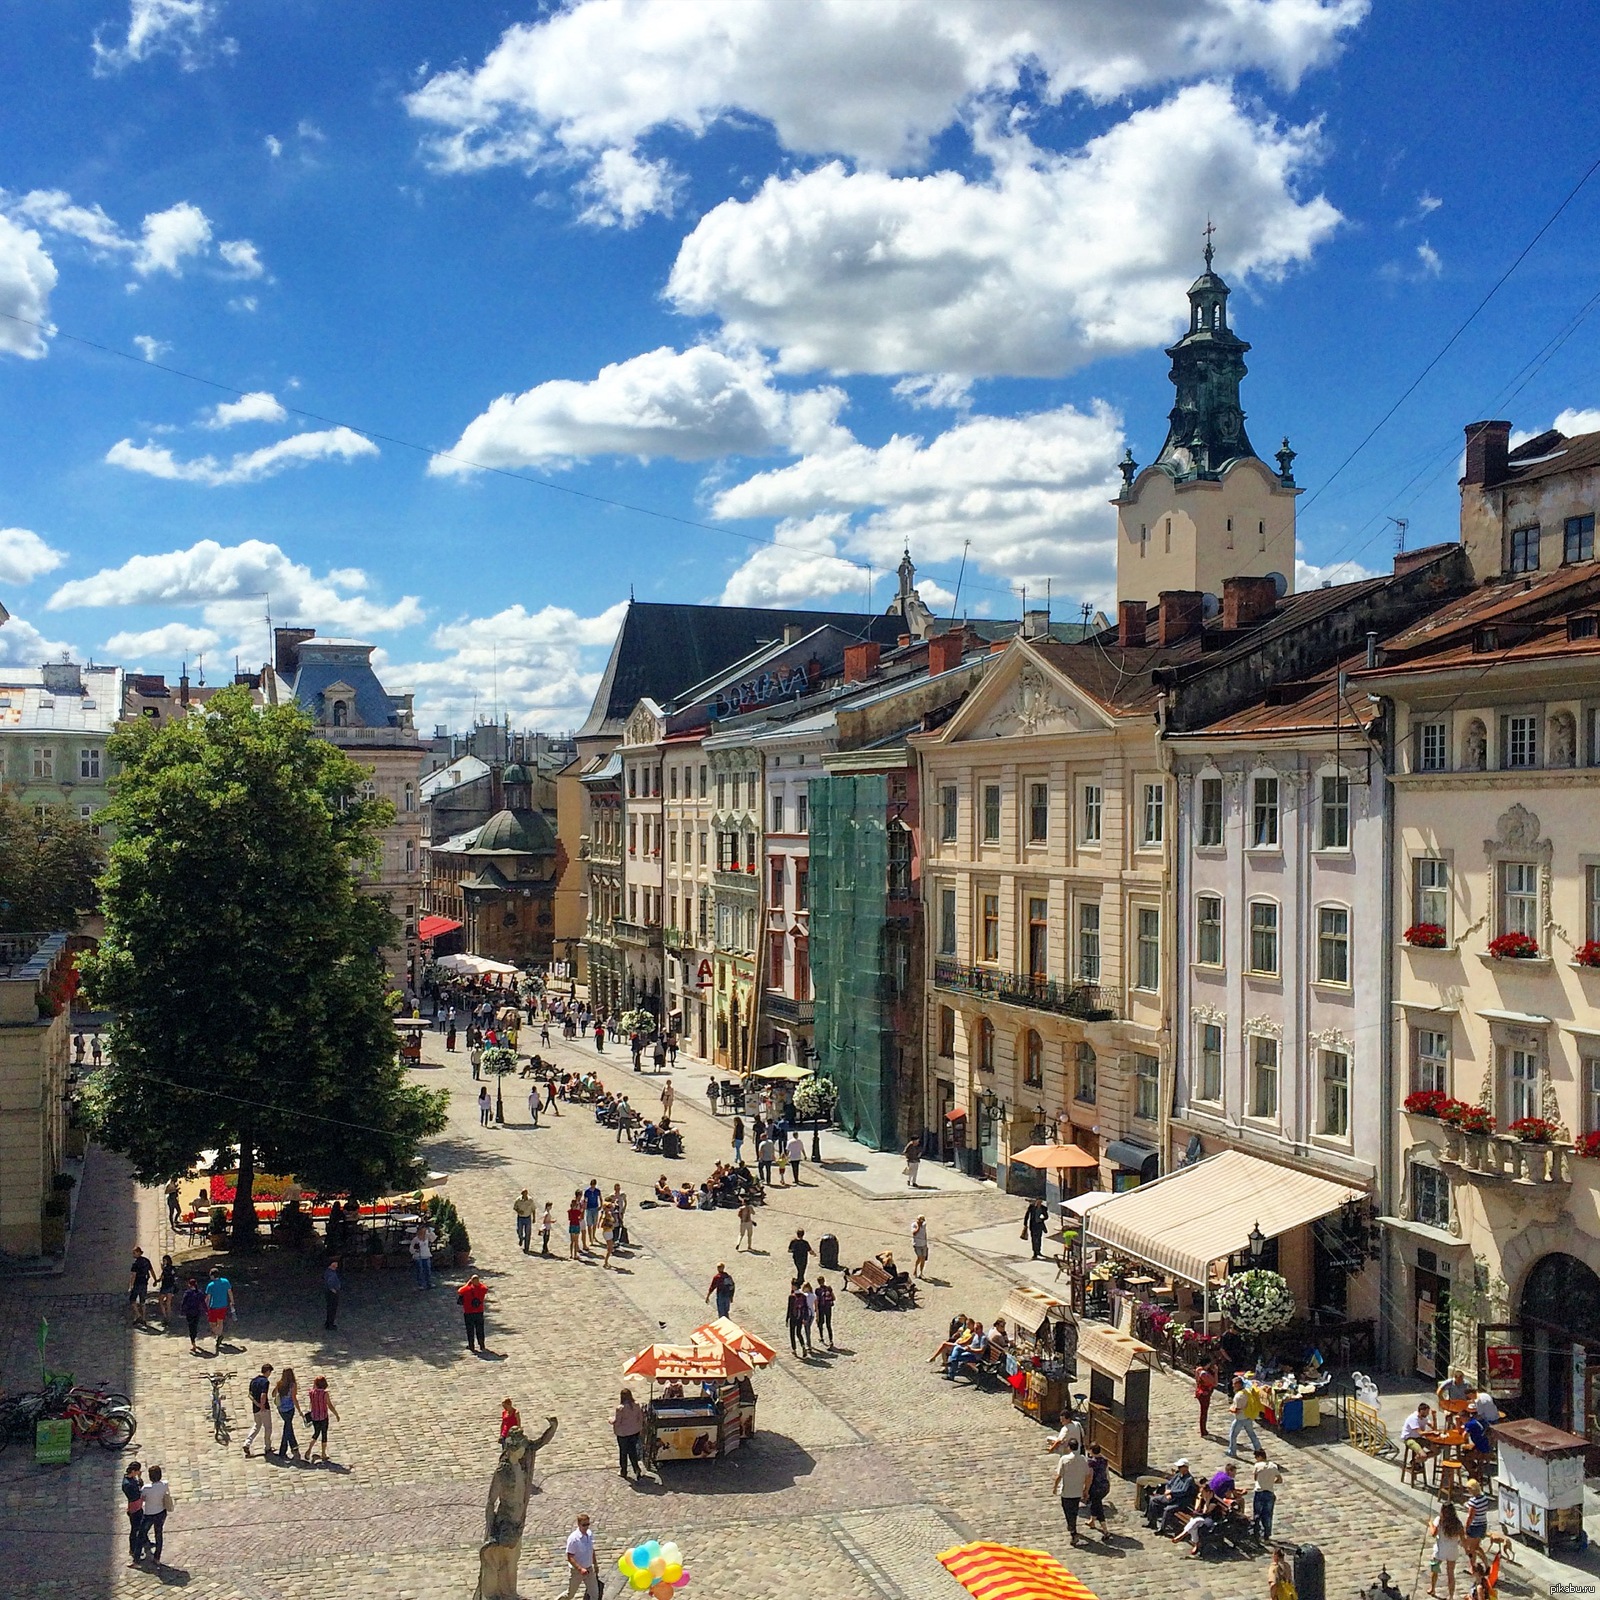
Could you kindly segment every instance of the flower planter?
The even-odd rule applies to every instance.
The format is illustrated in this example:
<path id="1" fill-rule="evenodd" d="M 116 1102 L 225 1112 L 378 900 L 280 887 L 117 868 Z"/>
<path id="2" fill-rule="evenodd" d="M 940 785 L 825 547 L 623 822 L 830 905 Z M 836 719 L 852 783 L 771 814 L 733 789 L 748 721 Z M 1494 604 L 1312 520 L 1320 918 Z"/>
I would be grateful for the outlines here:
<path id="1" fill-rule="evenodd" d="M 1488 946 L 1488 953 L 1494 960 L 1526 960 L 1537 959 L 1540 955 L 1539 945 L 1531 936 L 1521 933 L 1508 933 L 1492 939 Z"/>
<path id="2" fill-rule="evenodd" d="M 1404 941 L 1410 948 L 1431 949 L 1444 949 L 1447 943 L 1446 930 L 1442 925 L 1430 923 L 1419 923 L 1407 928 L 1403 934 Z"/>
<path id="3" fill-rule="evenodd" d="M 1600 969 L 1600 941 L 1590 940 L 1577 948 L 1574 953 L 1574 964 L 1583 968 Z"/>
<path id="4" fill-rule="evenodd" d="M 1465 1159 L 1466 1149 L 1466 1138 L 1461 1128 L 1450 1124 L 1443 1124 L 1446 1158 L 1459 1161 Z"/>

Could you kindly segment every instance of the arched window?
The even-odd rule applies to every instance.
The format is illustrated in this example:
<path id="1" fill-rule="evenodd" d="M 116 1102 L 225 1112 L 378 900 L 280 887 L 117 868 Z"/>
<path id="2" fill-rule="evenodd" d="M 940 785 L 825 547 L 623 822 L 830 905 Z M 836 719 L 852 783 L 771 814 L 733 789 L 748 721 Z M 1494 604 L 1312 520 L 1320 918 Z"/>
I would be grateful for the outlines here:
<path id="1" fill-rule="evenodd" d="M 994 1071 L 995 1045 L 995 1032 L 992 1022 L 986 1017 L 979 1017 L 976 1027 L 974 1037 L 976 1064 L 979 1071 L 991 1073 Z"/>
<path id="2" fill-rule="evenodd" d="M 1028 1030 L 1023 1036 L 1023 1081 L 1026 1086 L 1037 1088 L 1043 1085 L 1043 1045 L 1039 1034 L 1033 1030 Z"/>
<path id="3" fill-rule="evenodd" d="M 332 707 L 332 722 L 334 726 L 339 727 L 347 725 L 348 719 L 348 707 L 346 702 L 342 700 L 335 700 Z"/>

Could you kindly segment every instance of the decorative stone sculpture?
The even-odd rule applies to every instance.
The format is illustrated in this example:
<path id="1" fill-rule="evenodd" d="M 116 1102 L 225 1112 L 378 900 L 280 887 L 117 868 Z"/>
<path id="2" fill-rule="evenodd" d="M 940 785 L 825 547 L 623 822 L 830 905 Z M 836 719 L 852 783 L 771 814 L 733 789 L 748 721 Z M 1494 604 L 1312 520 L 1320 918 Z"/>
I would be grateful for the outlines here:
<path id="1" fill-rule="evenodd" d="M 539 1451 L 550 1441 L 557 1429 L 557 1418 L 551 1416 L 543 1434 L 536 1440 L 530 1440 L 520 1427 L 513 1428 L 502 1443 L 499 1463 L 491 1480 L 485 1511 L 485 1542 L 480 1549 L 480 1575 L 473 1600 L 518 1600 L 517 1577 L 521 1541 L 535 1460 Z"/>
<path id="2" fill-rule="evenodd" d="M 1486 730 L 1481 720 L 1474 718 L 1467 723 L 1463 743 L 1463 769 L 1471 771 L 1484 770 L 1486 766 L 1487 744 Z"/>
<path id="3" fill-rule="evenodd" d="M 1548 736 L 1548 764 L 1554 768 L 1566 768 L 1575 765 L 1576 749 L 1576 726 L 1574 717 L 1570 712 L 1562 711 L 1550 717 Z"/>

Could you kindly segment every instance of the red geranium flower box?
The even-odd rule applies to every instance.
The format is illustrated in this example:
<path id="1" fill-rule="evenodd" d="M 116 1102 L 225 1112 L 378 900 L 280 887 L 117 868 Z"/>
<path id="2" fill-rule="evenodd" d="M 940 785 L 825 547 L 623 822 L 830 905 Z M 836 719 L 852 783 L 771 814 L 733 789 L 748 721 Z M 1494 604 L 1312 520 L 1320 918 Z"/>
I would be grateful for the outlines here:
<path id="1" fill-rule="evenodd" d="M 1407 1096 L 1404 1102 L 1404 1110 L 1408 1113 L 1442 1119 L 1446 1107 L 1450 1104 L 1450 1097 L 1442 1091 L 1433 1090 L 1415 1091 Z"/>
<path id="2" fill-rule="evenodd" d="M 1537 1144 L 1548 1144 L 1554 1141 L 1557 1131 L 1556 1125 L 1545 1118 L 1530 1116 L 1517 1119 L 1508 1126 L 1507 1133 L 1525 1142 Z"/>
<path id="3" fill-rule="evenodd" d="M 1494 1133 L 1496 1127 L 1494 1115 L 1486 1107 L 1451 1098 L 1446 1104 L 1441 1114 L 1442 1120 L 1460 1128 L 1464 1133 L 1483 1135 Z"/>
<path id="4" fill-rule="evenodd" d="M 1596 1130 L 1585 1135 L 1577 1142 L 1576 1149 L 1578 1155 L 1594 1159 L 1600 1159 L 1600 1130 Z"/>
<path id="5" fill-rule="evenodd" d="M 1447 942 L 1445 928 L 1438 924 L 1423 922 L 1412 925 L 1405 930 L 1403 937 L 1406 943 L 1414 947 L 1427 948 L 1444 948 Z"/>
<path id="6" fill-rule="evenodd" d="M 1589 940 L 1577 948 L 1574 954 L 1574 960 L 1578 965 L 1593 968 L 1600 968 L 1600 940 Z"/>
<path id="7" fill-rule="evenodd" d="M 1490 941 L 1488 951 L 1493 959 L 1530 959 L 1538 957 L 1540 952 L 1537 941 L 1525 933 L 1515 932 L 1501 935 Z"/>

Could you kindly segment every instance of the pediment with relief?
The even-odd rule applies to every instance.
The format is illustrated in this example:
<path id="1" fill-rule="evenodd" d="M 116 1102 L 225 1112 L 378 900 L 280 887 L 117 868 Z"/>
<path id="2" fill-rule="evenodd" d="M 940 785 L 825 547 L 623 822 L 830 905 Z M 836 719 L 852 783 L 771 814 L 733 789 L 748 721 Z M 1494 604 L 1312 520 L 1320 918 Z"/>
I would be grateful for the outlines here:
<path id="1" fill-rule="evenodd" d="M 628 746 L 650 745 L 658 742 L 662 735 L 660 719 L 642 703 L 631 714 L 626 723 L 622 743 Z"/>
<path id="2" fill-rule="evenodd" d="M 1081 731 L 1085 725 L 1081 711 L 1051 686 L 1037 667 L 1030 665 L 1021 670 L 1006 696 L 973 731 L 972 737 L 1028 736 L 1053 733 Z"/>

